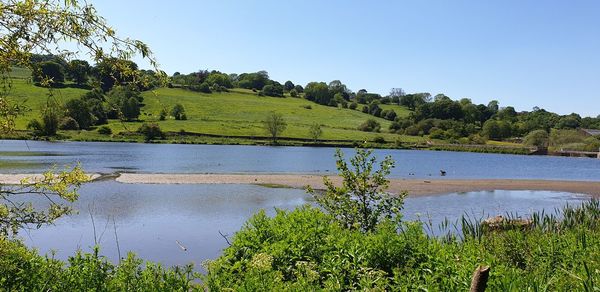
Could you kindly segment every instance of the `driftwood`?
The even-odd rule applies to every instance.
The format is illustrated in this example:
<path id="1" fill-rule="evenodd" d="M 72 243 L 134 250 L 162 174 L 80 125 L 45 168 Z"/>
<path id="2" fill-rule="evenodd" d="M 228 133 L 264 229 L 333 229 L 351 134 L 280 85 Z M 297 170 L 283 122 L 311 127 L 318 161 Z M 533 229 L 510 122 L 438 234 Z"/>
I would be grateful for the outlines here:
<path id="1" fill-rule="evenodd" d="M 471 284 L 470 291 L 471 292 L 482 292 L 486 289 L 489 276 L 490 268 L 489 266 L 479 266 L 474 272 Z"/>

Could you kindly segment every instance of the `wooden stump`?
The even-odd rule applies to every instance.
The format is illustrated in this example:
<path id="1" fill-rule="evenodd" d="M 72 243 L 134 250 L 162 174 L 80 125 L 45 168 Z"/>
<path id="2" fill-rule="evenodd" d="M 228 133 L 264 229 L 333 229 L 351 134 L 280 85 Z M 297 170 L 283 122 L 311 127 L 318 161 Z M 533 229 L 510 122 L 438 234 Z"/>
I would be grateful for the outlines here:
<path id="1" fill-rule="evenodd" d="M 474 271 L 473 275 L 470 290 L 472 292 L 482 292 L 486 289 L 489 276 L 490 268 L 489 266 L 480 266 Z"/>

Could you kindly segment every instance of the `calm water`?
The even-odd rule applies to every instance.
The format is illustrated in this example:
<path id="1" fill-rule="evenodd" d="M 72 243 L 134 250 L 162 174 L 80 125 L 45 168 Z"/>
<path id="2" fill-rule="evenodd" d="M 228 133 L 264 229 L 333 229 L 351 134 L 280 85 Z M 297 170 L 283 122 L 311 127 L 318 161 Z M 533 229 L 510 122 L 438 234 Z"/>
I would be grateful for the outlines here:
<path id="1" fill-rule="evenodd" d="M 42 253 L 55 249 L 58 257 L 64 259 L 78 249 L 89 251 L 94 244 L 93 217 L 95 221 L 97 242 L 102 246 L 102 253 L 114 261 L 119 257 L 114 233 L 116 228 L 122 257 L 128 251 L 133 251 L 144 259 L 161 262 L 168 266 L 193 262 L 199 265 L 203 260 L 216 258 L 227 244 L 218 232 L 229 235 L 237 231 L 250 216 L 262 208 L 272 215 L 275 208 L 289 209 L 312 202 L 311 197 L 301 190 L 291 189 L 273 189 L 249 185 L 146 185 L 124 184 L 111 181 L 89 183 L 82 188 L 80 200 L 75 205 L 79 213 L 59 220 L 56 225 L 20 233 L 27 244 L 39 248 Z M 567 203 L 576 204 L 588 197 L 559 192 L 525 191 L 496 191 L 492 192 L 479 192 L 410 198 L 406 199 L 404 212 L 406 220 L 431 218 L 435 227 L 446 217 L 453 221 L 464 212 L 478 219 L 486 214 L 495 215 L 509 212 L 526 215 L 536 210 L 550 211 Z M 188 249 L 184 252 L 176 242 L 178 241 Z"/>
<path id="2" fill-rule="evenodd" d="M 56 142 L 26 141 L 0 141 L 0 173 L 33 173 L 40 172 L 55 164 L 60 166 L 80 162 L 87 171 L 92 172 L 110 173 L 120 171 L 154 173 L 304 173 L 335 173 L 334 148 L 203 145 L 144 144 L 128 143 Z M 377 150 L 375 154 L 381 158 L 390 154 L 397 163 L 390 177 L 438 177 L 441 169 L 447 171 L 447 178 L 561 179 L 566 180 L 600 180 L 600 159 L 467 153 L 403 150 Z M 343 149 L 347 157 L 352 155 L 353 149 Z"/>
<path id="3" fill-rule="evenodd" d="M 193 262 L 198 265 L 204 260 L 217 257 L 227 244 L 218 232 L 229 235 L 236 232 L 251 215 L 262 209 L 273 215 L 274 208 L 291 209 L 313 201 L 303 190 L 287 189 L 273 189 L 249 185 L 180 185 L 122 184 L 109 180 L 87 184 L 81 190 L 81 197 L 75 206 L 79 213 L 59 220 L 56 225 L 21 233 L 28 245 L 38 247 L 43 254 L 56 249 L 58 257 L 64 259 L 78 249 L 89 251 L 96 241 L 102 248 L 102 253 L 115 262 L 119 257 L 115 236 L 116 230 L 122 257 L 128 251 L 133 251 L 145 259 L 172 265 Z M 80 162 L 88 172 L 114 173 L 119 171 L 155 173 L 335 173 L 334 148 L 188 145 L 19 141 L 0 141 L 0 173 L 39 173 L 54 165 L 61 166 Z M 447 170 L 447 178 L 490 178 L 600 180 L 600 160 L 554 157 L 400 150 L 377 150 L 376 155 L 380 158 L 390 154 L 397 163 L 391 177 L 439 177 L 439 169 Z M 404 214 L 406 220 L 431 219 L 435 227 L 446 217 L 452 221 L 465 213 L 477 218 L 509 212 L 525 215 L 537 210 L 551 211 L 569 202 L 574 203 L 586 197 L 560 192 L 494 191 L 411 198 L 406 199 Z M 347 156 L 352 156 L 353 149 L 343 149 Z M 186 247 L 188 251 L 183 251 L 177 242 Z M 92 217 L 96 228 L 95 237 Z"/>

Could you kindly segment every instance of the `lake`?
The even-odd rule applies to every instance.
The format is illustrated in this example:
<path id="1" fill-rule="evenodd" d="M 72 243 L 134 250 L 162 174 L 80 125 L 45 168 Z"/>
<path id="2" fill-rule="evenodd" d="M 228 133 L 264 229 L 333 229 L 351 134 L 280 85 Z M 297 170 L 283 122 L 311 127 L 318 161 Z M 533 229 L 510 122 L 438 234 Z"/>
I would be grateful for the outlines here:
<path id="1" fill-rule="evenodd" d="M 114 261 L 131 250 L 144 259 L 161 262 L 168 266 L 193 262 L 198 266 L 203 260 L 216 258 L 227 244 L 221 233 L 230 236 L 236 232 L 251 215 L 262 209 L 273 215 L 275 208 L 291 209 L 304 204 L 313 204 L 312 198 L 302 190 L 294 189 L 268 188 L 252 185 L 212 185 L 192 184 L 164 185 L 142 184 L 121 184 L 111 179 L 85 184 L 80 191 L 81 196 L 74 206 L 80 213 L 59 219 L 55 225 L 35 230 L 24 230 L 20 235 L 28 245 L 39 248 L 43 254 L 55 249 L 58 257 L 64 259 L 78 249 L 89 251 L 96 242 L 101 246 L 103 255 Z M 334 148 L 152 144 L 68 142 L 16 141 L 0 141 L 0 173 L 39 173 L 54 165 L 59 167 L 81 163 L 85 171 L 103 173 L 127 172 L 148 173 L 290 173 L 335 174 Z M 403 150 L 375 150 L 378 159 L 390 154 L 398 166 L 391 173 L 392 178 L 424 178 L 439 175 L 440 169 L 446 170 L 448 179 L 551 179 L 596 181 L 600 179 L 600 163 L 598 159 Z M 404 212 L 406 220 L 430 220 L 435 228 L 447 217 L 452 222 L 465 213 L 476 219 L 508 213 L 527 215 L 534 211 L 552 212 L 565 204 L 575 204 L 590 197 L 570 193 L 539 191 L 498 191 L 459 193 L 434 196 L 410 197 L 406 199 Z M 353 149 L 342 149 L 348 158 L 353 154 Z"/>
<path id="2" fill-rule="evenodd" d="M 122 257 L 130 250 L 146 260 L 159 261 L 168 266 L 193 262 L 198 266 L 205 260 L 216 258 L 227 244 L 220 234 L 233 235 L 251 215 L 262 209 L 273 215 L 275 208 L 292 209 L 300 205 L 313 203 L 312 198 L 301 189 L 277 189 L 251 185 L 171 185 L 123 184 L 111 180 L 86 184 L 81 190 L 81 196 L 74 206 L 80 213 L 59 219 L 55 226 L 47 226 L 37 230 L 24 231 L 20 235 L 28 245 L 39 248 L 43 254 L 55 248 L 58 258 L 65 259 L 79 248 L 89 252 L 96 242 L 102 246 L 101 253 L 114 261 L 118 261 L 119 255 L 116 243 L 115 229 Z M 404 219 L 431 221 L 435 228 L 445 217 L 453 222 L 461 215 L 466 214 L 476 219 L 508 212 L 525 216 L 534 211 L 551 211 L 568 203 L 576 204 L 589 197 L 557 192 L 535 191 L 495 191 L 416 197 L 410 197 L 405 200 Z M 178 244 L 184 245 L 187 251 L 182 250 Z M 96 240 L 94 240 L 94 224 L 96 231 Z"/>
<path id="3" fill-rule="evenodd" d="M 53 165 L 62 166 L 66 164 L 73 165 L 79 161 L 87 172 L 111 173 L 118 172 L 163 173 L 294 173 L 331 174 L 335 173 L 334 148 L 316 147 L 279 147 L 257 146 L 150 144 L 128 143 L 16 141 L 0 140 L 0 173 L 39 173 Z M 439 175 L 440 170 L 445 170 L 448 174 L 443 178 L 454 179 L 550 179 L 595 181 L 600 180 L 600 159 L 541 156 L 534 156 L 456 152 L 405 150 L 376 150 L 375 153 L 380 159 L 389 154 L 397 163 L 390 176 L 394 178 L 424 178 Z M 342 149 L 348 158 L 353 154 L 354 149 Z"/>

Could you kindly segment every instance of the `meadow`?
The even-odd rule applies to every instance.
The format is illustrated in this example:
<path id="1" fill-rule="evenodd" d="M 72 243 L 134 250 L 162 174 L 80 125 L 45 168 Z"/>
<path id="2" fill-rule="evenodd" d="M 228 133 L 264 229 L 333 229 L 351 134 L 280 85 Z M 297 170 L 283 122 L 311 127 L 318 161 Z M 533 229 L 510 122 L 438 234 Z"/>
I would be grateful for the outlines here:
<path id="1" fill-rule="evenodd" d="M 206 94 L 178 88 L 159 88 L 155 90 L 142 92 L 144 103 L 139 120 L 134 122 L 124 122 L 110 119 L 108 125 L 115 135 L 109 136 L 98 134 L 93 127 L 88 131 L 59 131 L 60 139 L 87 141 L 88 140 L 119 141 L 141 140 L 141 136 L 132 135 L 143 122 L 157 123 L 163 131 L 174 133 L 187 133 L 182 140 L 182 135 L 168 136 L 169 142 L 212 143 L 231 142 L 235 144 L 252 144 L 251 140 L 268 140 L 268 136 L 263 126 L 263 121 L 270 112 L 281 113 L 288 125 L 280 137 L 283 142 L 287 139 L 311 141 L 309 130 L 314 123 L 321 125 L 322 135 L 319 139 L 324 144 L 333 142 L 344 143 L 371 141 L 382 138 L 389 143 L 400 141 L 404 143 L 424 143 L 426 138 L 389 133 L 387 129 L 392 122 L 354 110 L 324 106 L 301 98 L 259 96 L 250 90 L 234 89 L 229 92 L 222 92 Z M 50 92 L 54 100 L 60 104 L 85 94 L 88 90 L 67 85 L 62 88 L 49 89 L 33 85 L 29 79 L 27 70 L 18 69 L 13 71 L 9 95 L 11 99 L 24 105 L 28 110 L 17 119 L 17 130 L 26 130 L 29 121 L 40 117 L 40 113 L 48 101 Z M 163 121 L 158 120 L 162 108 L 169 112 L 176 103 L 183 104 L 188 120 L 178 120 L 168 117 Z M 381 125 L 381 133 L 358 131 L 359 125 L 369 119 L 376 119 Z M 396 105 L 386 105 L 385 109 L 394 109 L 399 116 L 408 116 L 410 110 Z"/>

